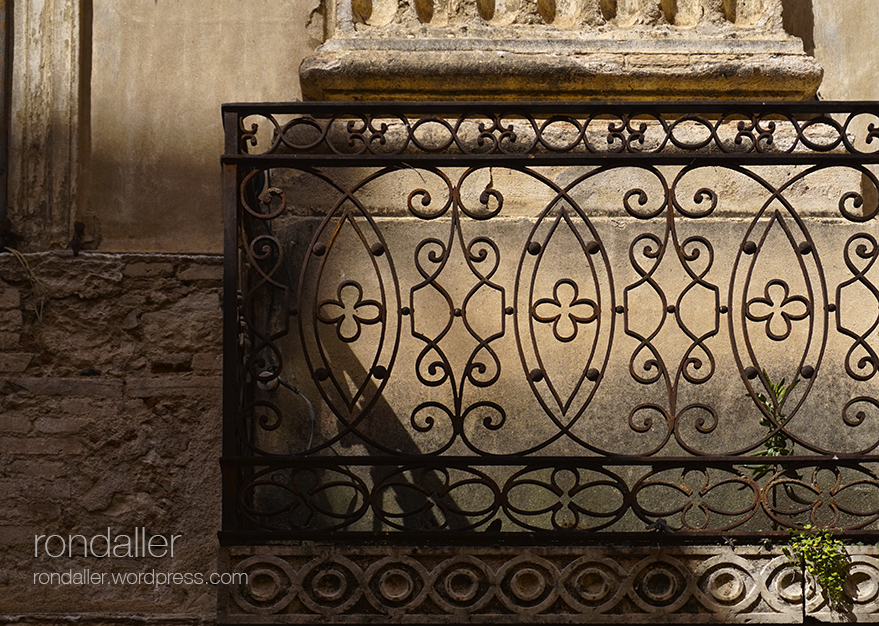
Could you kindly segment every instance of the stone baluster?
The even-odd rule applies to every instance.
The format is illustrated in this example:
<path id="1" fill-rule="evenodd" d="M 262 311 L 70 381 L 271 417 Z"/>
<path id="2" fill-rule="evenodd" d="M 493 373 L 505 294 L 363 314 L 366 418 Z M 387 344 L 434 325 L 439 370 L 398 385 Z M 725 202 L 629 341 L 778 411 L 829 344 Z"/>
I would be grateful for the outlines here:
<path id="1" fill-rule="evenodd" d="M 666 12 L 677 27 L 724 26 L 733 20 L 738 27 L 753 28 L 767 32 L 778 32 L 782 30 L 782 0 L 408 0 L 336 0 L 336 32 L 349 34 L 365 26 L 383 27 L 395 21 L 402 24 L 429 24 L 435 26 L 462 26 L 475 21 L 500 26 L 515 24 L 548 24 L 561 29 L 580 29 L 599 26 L 605 23 L 604 14 L 616 14 L 614 22 L 621 27 L 660 25 L 666 23 Z"/>
<path id="2" fill-rule="evenodd" d="M 762 30 L 773 32 L 779 32 L 783 30 L 782 15 L 782 0 L 736 0 L 736 24 L 743 26 L 754 26 Z"/>
<path id="3" fill-rule="evenodd" d="M 605 23 L 601 8 L 601 0 L 580 0 L 577 2 L 572 2 L 575 8 L 575 24 L 578 26 L 599 26 Z"/>
<path id="4" fill-rule="evenodd" d="M 335 4 L 335 26 L 334 30 L 337 35 L 343 35 L 350 34 L 354 29 L 354 21 L 353 14 L 354 12 L 351 0 L 337 0 Z"/>
<path id="5" fill-rule="evenodd" d="M 495 0 L 429 0 L 433 5 L 433 10 L 436 17 L 433 23 L 439 26 L 454 25 L 463 25 L 478 19 L 489 20 L 493 16 L 495 8 Z"/>
<path id="6" fill-rule="evenodd" d="M 719 26 L 729 23 L 724 8 L 724 2 L 729 0 L 677 0 L 673 5 L 674 25 L 683 28 L 705 25 Z"/>
<path id="7" fill-rule="evenodd" d="M 600 0 L 537 0 L 537 7 L 543 22 L 561 29 L 586 29 L 603 25 L 605 21 L 602 14 Z"/>
<path id="8" fill-rule="evenodd" d="M 435 0 L 414 0 L 413 5 L 418 21 L 424 24 L 432 24 L 443 25 L 447 17 L 445 13 Z"/>
<path id="9" fill-rule="evenodd" d="M 660 1 L 658 0 L 618 0 L 617 5 L 617 23 L 621 26 L 646 25 L 656 25 L 664 22 L 665 20 Z"/>
<path id="10" fill-rule="evenodd" d="M 554 0 L 538 2 L 531 0 L 477 0 L 480 16 L 485 20 L 490 20 L 494 25 L 501 26 L 513 24 L 537 24 L 546 22 L 546 16 L 556 12 L 556 4 Z M 485 14 L 490 12 L 490 16 Z"/>

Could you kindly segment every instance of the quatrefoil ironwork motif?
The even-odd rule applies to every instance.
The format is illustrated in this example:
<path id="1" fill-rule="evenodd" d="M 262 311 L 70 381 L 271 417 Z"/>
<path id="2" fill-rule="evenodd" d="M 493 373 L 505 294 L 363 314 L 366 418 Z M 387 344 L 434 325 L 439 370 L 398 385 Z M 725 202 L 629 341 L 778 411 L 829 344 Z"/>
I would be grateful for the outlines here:
<path id="1" fill-rule="evenodd" d="M 788 338 L 792 330 L 792 321 L 804 320 L 811 312 L 810 302 L 804 296 L 798 295 L 791 296 L 789 287 L 786 282 L 780 279 L 773 279 L 768 282 L 764 289 L 764 297 L 753 298 L 747 302 L 746 313 L 748 320 L 759 322 L 765 320 L 765 331 L 767 336 L 774 341 L 782 341 Z M 781 320 L 782 331 L 778 332 L 779 324 L 777 320 Z M 800 308 L 802 312 L 794 310 Z"/>
<path id="2" fill-rule="evenodd" d="M 532 315 L 538 322 L 547 324 L 552 322 L 554 335 L 560 342 L 570 342 L 577 337 L 579 325 L 591 323 L 597 318 L 598 310 L 595 302 L 588 298 L 578 298 L 579 288 L 574 280 L 567 278 L 556 282 L 553 289 L 553 298 L 543 298 L 534 303 Z M 570 295 L 566 297 L 560 293 L 563 287 Z"/>

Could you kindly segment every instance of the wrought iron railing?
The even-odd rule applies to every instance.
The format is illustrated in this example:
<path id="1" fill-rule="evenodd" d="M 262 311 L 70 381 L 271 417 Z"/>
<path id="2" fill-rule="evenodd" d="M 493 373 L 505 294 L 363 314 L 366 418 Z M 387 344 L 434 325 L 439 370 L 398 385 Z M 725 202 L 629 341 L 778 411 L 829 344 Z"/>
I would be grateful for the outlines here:
<path id="1" fill-rule="evenodd" d="M 667 538 L 767 537 L 812 524 L 856 536 L 879 535 L 879 421 L 879 250 L 875 220 L 879 207 L 879 105 L 868 103 L 747 104 L 311 104 L 225 105 L 226 283 L 223 541 L 230 544 L 288 539 L 472 542 L 635 541 L 658 532 Z"/>

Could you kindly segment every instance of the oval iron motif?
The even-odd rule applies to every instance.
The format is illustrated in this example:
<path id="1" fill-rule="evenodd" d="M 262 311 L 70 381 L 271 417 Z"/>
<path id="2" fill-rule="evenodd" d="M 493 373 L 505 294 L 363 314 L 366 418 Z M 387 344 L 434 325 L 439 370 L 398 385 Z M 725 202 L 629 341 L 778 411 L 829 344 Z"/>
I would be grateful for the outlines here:
<path id="1" fill-rule="evenodd" d="M 521 254 L 516 287 L 516 330 L 524 368 L 531 388 L 546 412 L 561 429 L 570 428 L 594 396 L 606 367 L 613 325 L 613 301 L 609 265 L 604 247 L 593 226 L 577 206 L 566 199 L 554 203 L 544 211 L 533 228 Z"/>
<path id="2" fill-rule="evenodd" d="M 796 398 L 791 398 L 785 408 L 788 420 L 792 417 L 812 386 L 814 371 L 820 362 L 824 347 L 826 320 L 826 291 L 817 252 L 810 236 L 792 209 L 778 209 L 764 208 L 751 223 L 740 245 L 733 272 L 730 300 L 735 314 L 730 315 L 731 335 L 742 379 L 754 395 L 770 393 L 760 372 L 765 371 L 771 381 L 803 379 L 798 388 Z"/>
<path id="3" fill-rule="evenodd" d="M 300 315 L 300 331 L 306 359 L 315 384 L 344 427 L 354 428 L 378 396 L 390 377 L 399 336 L 399 292 L 390 250 L 375 222 L 352 196 L 340 202 L 324 221 L 313 237 L 304 262 L 300 284 L 300 300 L 304 312 L 311 311 L 311 315 Z"/>

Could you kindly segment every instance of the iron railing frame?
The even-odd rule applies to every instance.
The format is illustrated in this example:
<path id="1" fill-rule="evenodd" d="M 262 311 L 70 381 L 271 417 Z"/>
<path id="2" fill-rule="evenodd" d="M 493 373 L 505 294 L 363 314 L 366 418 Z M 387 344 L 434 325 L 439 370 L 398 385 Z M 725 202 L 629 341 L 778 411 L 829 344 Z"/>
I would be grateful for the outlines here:
<path id="1" fill-rule="evenodd" d="M 594 542 L 653 543 L 658 537 L 667 542 L 717 541 L 718 534 L 693 532 L 667 533 L 662 528 L 640 532 L 589 532 L 558 530 L 531 532 L 468 531 L 384 532 L 289 531 L 257 529 L 248 524 L 241 513 L 241 472 L 253 467 L 315 467 L 327 464 L 327 458 L 298 455 L 269 455 L 248 453 L 240 446 L 241 388 L 257 384 L 245 377 L 240 352 L 240 285 L 242 258 L 240 245 L 242 183 L 251 169 L 290 166 L 310 168 L 457 167 L 495 166 L 517 168 L 559 165 L 580 166 L 755 166 L 806 165 L 818 168 L 838 166 L 868 167 L 879 164 L 879 140 L 876 152 L 854 152 L 845 140 L 846 128 L 841 130 L 841 140 L 830 148 L 785 152 L 759 149 L 759 138 L 750 151 L 727 153 L 721 151 L 681 150 L 669 154 L 640 152 L 626 141 L 621 151 L 552 153 L 537 146 L 533 151 L 507 153 L 498 145 L 484 153 L 466 153 L 461 150 L 421 151 L 408 144 L 406 153 L 371 152 L 371 137 L 349 152 L 335 154 L 311 149 L 298 152 L 289 149 L 267 154 L 248 154 L 249 130 L 242 121 L 249 116 L 302 115 L 326 118 L 372 119 L 387 115 L 411 118 L 473 116 L 496 121 L 512 117 L 530 119 L 609 117 L 621 120 L 621 133 L 632 135 L 628 124 L 656 114 L 676 119 L 722 120 L 727 119 L 774 119 L 779 116 L 811 123 L 833 121 L 836 115 L 879 117 L 879 102 L 744 103 L 740 102 L 642 103 L 333 103 L 244 103 L 224 105 L 225 153 L 223 157 L 225 213 L 223 419 L 223 520 L 220 538 L 224 546 L 307 540 L 354 543 L 384 542 L 419 543 L 428 535 L 446 544 L 494 544 L 501 540 L 513 544 L 580 544 Z M 483 464 L 528 466 L 583 467 L 641 466 L 655 468 L 731 468 L 755 463 L 744 456 L 642 457 L 439 457 L 402 455 L 398 456 L 347 458 L 345 463 L 374 466 L 467 467 Z M 830 467 L 855 465 L 879 459 L 879 455 L 818 455 L 785 456 L 785 464 Z M 788 531 L 773 530 L 760 533 L 728 531 L 721 533 L 744 541 L 788 537 Z M 865 540 L 879 539 L 879 530 L 848 530 L 845 535 Z M 879 138 L 879 132 L 870 126 L 868 143 Z"/>

